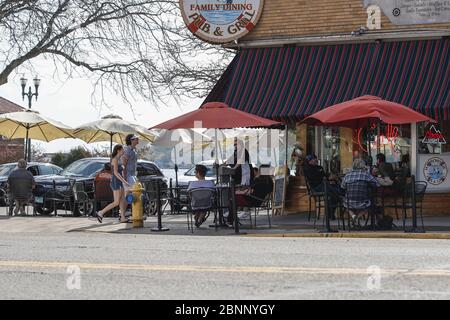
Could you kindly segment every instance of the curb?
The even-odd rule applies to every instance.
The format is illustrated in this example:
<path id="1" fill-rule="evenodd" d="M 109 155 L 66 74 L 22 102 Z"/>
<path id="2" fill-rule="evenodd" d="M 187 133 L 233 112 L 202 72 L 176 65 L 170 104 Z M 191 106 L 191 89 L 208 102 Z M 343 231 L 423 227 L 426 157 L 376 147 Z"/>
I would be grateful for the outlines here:
<path id="1" fill-rule="evenodd" d="M 282 234 L 247 234 L 242 236 L 245 237 L 266 238 L 264 237 L 272 238 L 357 238 L 380 239 L 433 239 L 450 240 L 450 233 L 394 233 L 286 233 Z"/>

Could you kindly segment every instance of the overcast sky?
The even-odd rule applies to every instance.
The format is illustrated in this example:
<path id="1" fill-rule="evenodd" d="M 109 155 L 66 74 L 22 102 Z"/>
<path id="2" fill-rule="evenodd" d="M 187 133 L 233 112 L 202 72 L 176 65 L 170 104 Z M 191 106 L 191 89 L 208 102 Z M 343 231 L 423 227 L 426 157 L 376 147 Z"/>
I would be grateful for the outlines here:
<path id="1" fill-rule="evenodd" d="M 0 96 L 12 101 L 24 107 L 28 107 L 28 99 L 22 101 L 20 81 L 23 72 L 28 80 L 27 90 L 36 74 L 41 78 L 41 84 L 39 90 L 39 96 L 37 101 L 33 98 L 32 109 L 38 110 L 42 114 L 71 126 L 75 127 L 81 124 L 97 120 L 101 117 L 110 114 L 116 114 L 127 120 L 149 127 L 200 107 L 202 99 L 186 99 L 179 106 L 174 102 L 167 106 L 161 104 L 158 109 L 150 103 L 141 102 L 133 104 L 134 114 L 128 105 L 123 102 L 120 97 L 115 97 L 110 93 L 111 109 L 104 107 L 100 109 L 93 106 L 91 102 L 91 94 L 93 90 L 91 82 L 88 78 L 81 78 L 66 80 L 53 79 L 53 66 L 40 59 L 36 59 L 33 65 L 37 65 L 35 74 L 20 69 L 9 77 L 7 84 L 0 86 Z M 68 151 L 76 145 L 87 145 L 80 140 L 66 139 L 60 139 L 52 142 L 42 144 L 47 152 Z"/>

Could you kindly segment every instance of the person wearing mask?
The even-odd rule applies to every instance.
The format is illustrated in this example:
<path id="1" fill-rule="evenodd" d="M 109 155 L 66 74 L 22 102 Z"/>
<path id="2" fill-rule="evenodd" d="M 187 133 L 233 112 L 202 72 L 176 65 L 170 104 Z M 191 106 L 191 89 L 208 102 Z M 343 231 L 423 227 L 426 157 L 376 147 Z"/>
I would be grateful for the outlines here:
<path id="1" fill-rule="evenodd" d="M 124 154 L 124 149 L 122 145 L 116 145 L 113 150 L 111 158 L 111 169 L 112 173 L 111 178 L 111 188 L 113 192 L 114 201 L 101 210 L 96 214 L 98 222 L 102 224 L 104 214 L 120 205 L 120 223 L 126 223 L 130 222 L 125 215 L 127 204 L 125 200 L 124 187 L 130 188 L 128 182 L 124 179 L 123 174 L 123 168 L 119 161 Z"/>

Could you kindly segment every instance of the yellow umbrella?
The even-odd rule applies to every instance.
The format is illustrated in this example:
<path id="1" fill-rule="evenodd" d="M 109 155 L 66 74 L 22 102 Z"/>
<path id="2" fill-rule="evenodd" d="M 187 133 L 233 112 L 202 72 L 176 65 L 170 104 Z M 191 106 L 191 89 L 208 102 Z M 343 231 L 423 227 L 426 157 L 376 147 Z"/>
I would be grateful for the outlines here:
<path id="1" fill-rule="evenodd" d="M 116 115 L 108 115 L 96 121 L 82 125 L 76 128 L 74 136 L 88 143 L 108 141 L 110 142 L 110 148 L 112 153 L 112 146 L 113 142 L 124 144 L 126 135 L 131 134 L 135 134 L 141 138 L 150 142 L 154 141 L 157 135 L 154 131 L 149 130 L 144 127 L 127 121 Z"/>
<path id="2" fill-rule="evenodd" d="M 27 110 L 25 111 L 0 114 L 0 135 L 10 139 L 33 139 L 48 142 L 61 138 L 73 138 L 73 128 L 54 120 L 44 116 L 33 110 Z"/>

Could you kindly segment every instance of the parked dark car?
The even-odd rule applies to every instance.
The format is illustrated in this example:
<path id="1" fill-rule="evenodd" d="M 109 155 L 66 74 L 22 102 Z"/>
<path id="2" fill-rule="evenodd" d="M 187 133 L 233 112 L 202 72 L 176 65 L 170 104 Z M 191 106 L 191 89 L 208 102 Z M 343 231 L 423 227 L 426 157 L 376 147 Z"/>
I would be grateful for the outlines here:
<path id="1" fill-rule="evenodd" d="M 34 191 L 36 207 L 36 211 L 41 214 L 51 214 L 54 210 L 54 202 L 49 200 L 55 190 L 60 194 L 70 194 L 70 180 L 84 183 L 84 190 L 92 200 L 94 196 L 94 179 L 97 173 L 104 169 L 105 165 L 110 162 L 110 158 L 87 158 L 75 161 L 59 174 L 36 178 L 36 187 Z M 161 171 L 153 162 L 142 160 L 138 160 L 137 175 L 140 181 L 144 183 L 160 179 L 164 180 L 163 187 L 167 186 Z M 72 209 L 75 216 L 86 215 L 91 215 L 93 212 L 93 201 L 86 206 L 86 213 L 84 206 L 78 206 L 75 204 Z M 58 209 L 64 208 L 62 203 L 58 202 Z"/>
<path id="2" fill-rule="evenodd" d="M 27 170 L 33 174 L 33 176 L 37 177 L 41 176 L 59 174 L 63 169 L 55 165 L 49 163 L 33 162 L 28 162 Z M 17 168 L 17 163 L 8 163 L 0 165 L 0 189 L 3 189 L 0 192 L 0 206 L 4 206 L 8 205 L 7 193 L 2 191 L 6 189 L 7 181 L 10 173 Z"/>

